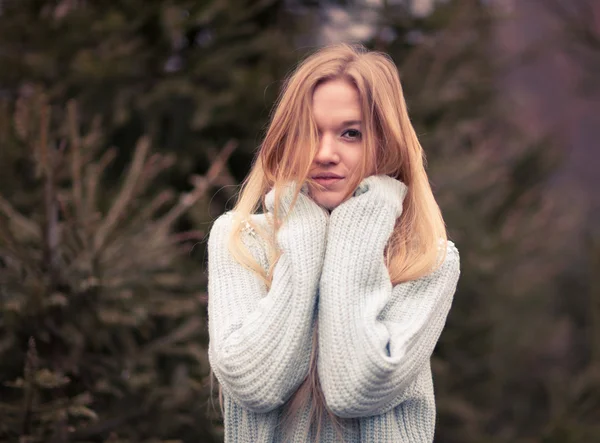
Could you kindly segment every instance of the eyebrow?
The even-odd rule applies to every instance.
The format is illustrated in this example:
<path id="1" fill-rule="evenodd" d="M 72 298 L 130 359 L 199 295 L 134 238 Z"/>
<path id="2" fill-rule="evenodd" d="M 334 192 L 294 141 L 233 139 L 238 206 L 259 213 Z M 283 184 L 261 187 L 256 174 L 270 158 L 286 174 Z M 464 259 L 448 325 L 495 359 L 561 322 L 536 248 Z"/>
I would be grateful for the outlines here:
<path id="1" fill-rule="evenodd" d="M 357 125 L 357 126 L 361 126 L 363 122 L 361 121 L 363 120 L 344 120 L 346 121 L 342 121 L 337 127 L 337 129 L 339 129 L 345 127 Z M 318 128 L 319 132 L 321 129 L 319 126 Z"/>
<path id="2" fill-rule="evenodd" d="M 346 120 L 348 121 L 344 121 L 339 125 L 342 126 L 362 125 L 362 120 Z"/>

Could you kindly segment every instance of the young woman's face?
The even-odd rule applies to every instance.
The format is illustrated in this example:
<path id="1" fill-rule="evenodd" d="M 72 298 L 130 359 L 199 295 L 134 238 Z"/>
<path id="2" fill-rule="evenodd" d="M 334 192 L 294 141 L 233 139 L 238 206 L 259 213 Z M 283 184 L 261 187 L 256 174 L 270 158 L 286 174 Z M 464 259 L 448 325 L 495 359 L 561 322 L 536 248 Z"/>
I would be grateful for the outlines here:
<path id="1" fill-rule="evenodd" d="M 316 182 L 323 186 L 323 191 L 312 186 L 309 190 L 310 196 L 320 205 L 331 210 L 343 202 L 344 198 L 350 191 L 350 179 L 353 172 L 360 167 L 364 155 L 363 127 L 362 114 L 360 106 L 358 93 L 353 84 L 344 79 L 337 79 L 327 81 L 317 86 L 313 94 L 312 111 L 319 133 L 319 147 L 309 175 Z"/>

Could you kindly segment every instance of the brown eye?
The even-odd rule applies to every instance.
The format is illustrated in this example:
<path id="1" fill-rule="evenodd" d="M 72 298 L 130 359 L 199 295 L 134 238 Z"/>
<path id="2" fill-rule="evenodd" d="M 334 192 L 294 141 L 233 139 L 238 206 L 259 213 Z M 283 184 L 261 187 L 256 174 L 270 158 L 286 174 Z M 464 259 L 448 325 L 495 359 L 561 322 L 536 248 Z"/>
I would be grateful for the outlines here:
<path id="1" fill-rule="evenodd" d="M 362 134 L 359 130 L 353 129 L 347 129 L 341 136 L 349 140 L 357 140 L 361 139 L 362 135 Z"/>

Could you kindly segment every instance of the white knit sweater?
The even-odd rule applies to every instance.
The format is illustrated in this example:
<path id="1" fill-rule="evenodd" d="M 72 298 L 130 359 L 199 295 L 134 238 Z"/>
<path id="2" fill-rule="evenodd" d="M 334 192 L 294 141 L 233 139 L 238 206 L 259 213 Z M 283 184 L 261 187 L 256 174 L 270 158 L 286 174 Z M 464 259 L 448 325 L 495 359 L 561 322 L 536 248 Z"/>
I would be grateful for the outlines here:
<path id="1" fill-rule="evenodd" d="M 253 272 L 233 259 L 226 247 L 234 215 L 228 213 L 215 220 L 209 239 L 209 360 L 224 393 L 225 443 L 269 443 L 282 441 L 282 431 L 278 426 L 283 406 L 306 377 L 308 371 L 314 322 L 318 316 L 318 374 L 328 408 L 342 419 L 344 442 L 402 442 L 411 443 L 432 442 L 435 424 L 435 405 L 430 359 L 446 320 L 460 273 L 458 249 L 448 240 L 446 258 L 437 270 L 422 278 L 392 286 L 383 257 L 384 248 L 401 213 L 407 186 L 387 176 L 373 176 L 363 180 L 352 197 L 328 214 L 302 192 L 290 211 L 289 206 L 293 186 L 285 190 L 280 202 L 288 218 L 276 236 L 282 254 L 274 269 L 270 290 Z M 264 269 L 269 269 L 265 247 L 250 228 L 243 235 L 244 242 Z M 252 222 L 267 228 L 274 201 L 272 190 L 267 196 L 267 215 L 253 215 Z M 301 442 L 308 410 L 295 420 L 294 441 Z M 327 421 L 320 442 L 337 442 L 333 427 Z"/>

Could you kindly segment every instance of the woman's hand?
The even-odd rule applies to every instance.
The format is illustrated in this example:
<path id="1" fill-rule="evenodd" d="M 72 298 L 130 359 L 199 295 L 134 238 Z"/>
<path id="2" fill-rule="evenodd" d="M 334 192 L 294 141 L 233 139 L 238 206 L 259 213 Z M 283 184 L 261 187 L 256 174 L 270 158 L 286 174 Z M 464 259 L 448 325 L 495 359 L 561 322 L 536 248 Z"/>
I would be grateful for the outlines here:
<path id="1" fill-rule="evenodd" d="M 334 209 L 329 217 L 329 231 L 328 238 L 339 236 L 345 244 L 346 252 L 365 255 L 381 250 L 382 252 L 392 233 L 397 220 L 403 212 L 403 203 L 408 190 L 407 186 L 400 181 L 385 175 L 378 175 L 364 178 L 355 191 L 353 196 Z"/>
<path id="2" fill-rule="evenodd" d="M 386 176 L 371 176 L 362 181 L 352 197 L 337 207 L 330 216 L 324 262 L 319 287 L 319 353 L 318 370 L 326 404 L 333 413 L 341 417 L 360 417 L 383 414 L 412 397 L 417 390 L 430 389 L 431 381 L 429 362 L 450 308 L 460 270 L 458 250 L 449 246 L 445 261 L 435 273 L 419 279 L 392 285 L 384 256 L 385 247 L 394 231 L 396 221 L 401 214 L 408 188 L 404 183 Z"/>
<path id="3" fill-rule="evenodd" d="M 402 182 L 386 175 L 375 175 L 364 178 L 358 186 L 353 195 L 357 199 L 367 199 L 372 198 L 381 203 L 392 206 L 395 210 L 396 218 L 401 216 L 403 207 L 403 203 L 408 191 L 408 187 Z M 369 194 L 365 197 L 360 197 L 365 194 Z"/>
<path id="4" fill-rule="evenodd" d="M 256 413 L 266 413 L 284 404 L 308 375 L 318 286 L 324 260 L 328 219 L 325 211 L 301 191 L 292 205 L 297 189 L 293 182 L 277 191 L 271 190 L 265 197 L 265 209 L 272 212 L 275 206 L 277 193 L 277 217 L 283 221 L 276 234 L 281 254 L 272 271 L 272 280 L 269 288 L 252 270 L 240 264 L 231 254 L 227 246 L 234 218 L 226 215 L 219 218 L 213 226 L 209 240 L 209 319 L 210 342 L 209 347 L 209 359 L 217 377 L 228 394 L 245 407 Z M 256 256 L 267 257 L 262 242 L 249 242 Z"/>

